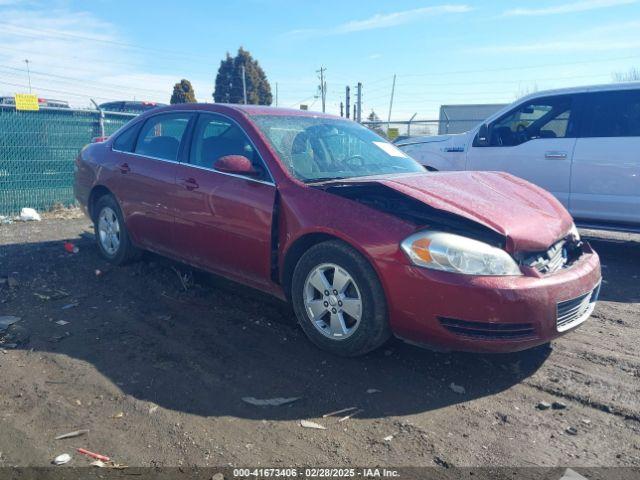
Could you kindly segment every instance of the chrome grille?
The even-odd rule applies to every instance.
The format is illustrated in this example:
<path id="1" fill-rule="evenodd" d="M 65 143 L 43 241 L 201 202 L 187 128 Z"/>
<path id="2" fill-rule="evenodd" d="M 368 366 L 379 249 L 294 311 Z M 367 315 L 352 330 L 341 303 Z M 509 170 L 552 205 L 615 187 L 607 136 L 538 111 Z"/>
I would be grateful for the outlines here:
<path id="1" fill-rule="evenodd" d="M 575 298 L 557 303 L 557 314 L 556 325 L 559 332 L 565 331 L 576 326 L 586 320 L 592 312 L 594 308 L 599 294 L 600 284 L 592 291 Z"/>

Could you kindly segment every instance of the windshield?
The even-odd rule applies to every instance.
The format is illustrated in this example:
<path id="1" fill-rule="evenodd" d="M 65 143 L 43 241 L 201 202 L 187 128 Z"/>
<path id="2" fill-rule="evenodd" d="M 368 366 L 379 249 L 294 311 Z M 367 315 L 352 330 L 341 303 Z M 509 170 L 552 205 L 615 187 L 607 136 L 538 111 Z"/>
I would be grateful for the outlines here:
<path id="1" fill-rule="evenodd" d="M 283 163 L 295 177 L 305 182 L 309 182 L 398 173 L 425 172 L 424 168 L 400 150 L 370 130 L 354 122 L 337 119 L 316 117 L 256 115 L 251 117 L 268 139 L 271 145 L 278 153 Z"/>

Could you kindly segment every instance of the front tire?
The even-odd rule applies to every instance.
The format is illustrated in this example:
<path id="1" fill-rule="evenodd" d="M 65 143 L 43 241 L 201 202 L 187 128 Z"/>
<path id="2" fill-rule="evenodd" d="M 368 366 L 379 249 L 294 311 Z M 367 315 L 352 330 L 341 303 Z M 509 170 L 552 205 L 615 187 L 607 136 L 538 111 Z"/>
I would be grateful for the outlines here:
<path id="1" fill-rule="evenodd" d="M 367 353 L 381 346 L 391 335 L 388 323 L 387 305 L 383 289 L 373 268 L 363 256 L 351 247 L 339 241 L 327 241 L 311 247 L 299 260 L 293 274 L 291 295 L 293 307 L 299 323 L 310 340 L 320 348 L 340 356 L 355 356 Z"/>
<path id="2" fill-rule="evenodd" d="M 140 258 L 142 251 L 134 246 L 131 242 L 120 207 L 115 199 L 112 195 L 104 195 L 97 200 L 94 210 L 95 214 L 94 221 L 94 228 L 97 245 L 101 256 L 111 263 L 117 265 L 123 265 Z"/>

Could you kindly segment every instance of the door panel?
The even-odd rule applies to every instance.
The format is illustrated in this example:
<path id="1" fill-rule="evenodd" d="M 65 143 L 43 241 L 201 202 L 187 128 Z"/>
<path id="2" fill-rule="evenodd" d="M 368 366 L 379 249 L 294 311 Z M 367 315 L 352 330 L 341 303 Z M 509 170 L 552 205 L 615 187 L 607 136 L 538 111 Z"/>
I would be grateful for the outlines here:
<path id="1" fill-rule="evenodd" d="M 565 207 L 569 207 L 571 163 L 576 141 L 577 126 L 576 121 L 576 101 L 572 95 L 560 95 L 533 99 L 519 105 L 491 123 L 487 129 L 488 138 L 484 142 L 475 141 L 468 151 L 467 170 L 489 170 L 504 171 L 525 179 L 551 192 Z"/>
<path id="2" fill-rule="evenodd" d="M 135 243 L 140 246 L 161 253 L 174 253 L 175 245 L 173 241 L 173 226 L 175 213 L 172 208 L 175 202 L 177 190 L 175 180 L 177 162 L 165 162 L 132 154 L 118 153 L 118 162 L 116 166 L 121 175 L 117 185 L 116 197 L 120 200 L 127 227 Z"/>
<path id="3" fill-rule="evenodd" d="M 628 137 L 624 138 L 578 138 L 574 157 L 571 198 L 571 212 L 576 218 L 606 221 L 640 223 L 640 137 Z"/>
<path id="4" fill-rule="evenodd" d="M 584 134 L 577 142 L 573 162 L 570 205 L 574 217 L 586 220 L 596 220 L 606 222 L 631 223 L 640 224 L 640 90 L 621 90 L 587 95 Z"/>
<path id="5" fill-rule="evenodd" d="M 182 139 L 193 115 L 186 113 L 157 114 L 149 117 L 139 129 L 134 138 L 126 138 L 128 131 L 123 132 L 114 142 L 116 162 L 114 166 L 115 174 L 118 178 L 116 195 L 121 203 L 127 226 L 135 243 L 144 248 L 164 254 L 176 255 L 178 251 L 173 232 L 175 213 L 174 207 L 179 191 L 175 180 Z M 116 151 L 119 147 L 128 151 Z"/>
<path id="6" fill-rule="evenodd" d="M 551 192 L 564 206 L 568 208 L 570 187 L 571 161 L 576 140 L 575 138 L 557 138 L 553 139 L 535 139 L 516 146 L 508 147 L 471 147 L 468 153 L 467 170 L 485 170 L 504 171 L 525 179 Z"/>
<path id="7" fill-rule="evenodd" d="M 269 284 L 271 275 L 271 230 L 276 188 L 265 165 L 252 142 L 243 130 L 232 120 L 222 115 L 208 113 L 199 115 L 194 127 L 189 155 L 189 163 L 181 163 L 176 173 L 176 182 L 180 193 L 175 229 L 177 239 L 193 264 L 260 287 Z M 250 160 L 256 173 L 249 177 L 220 172 L 214 169 L 215 162 L 220 158 L 229 155 L 240 155 Z"/>
<path id="8" fill-rule="evenodd" d="M 176 239 L 188 256 L 190 262 L 197 266 L 254 284 L 266 284 L 270 281 L 271 255 L 271 230 L 276 188 L 272 185 L 189 165 L 180 164 L 177 171 L 179 198 L 176 204 L 178 208 L 175 226 Z"/>

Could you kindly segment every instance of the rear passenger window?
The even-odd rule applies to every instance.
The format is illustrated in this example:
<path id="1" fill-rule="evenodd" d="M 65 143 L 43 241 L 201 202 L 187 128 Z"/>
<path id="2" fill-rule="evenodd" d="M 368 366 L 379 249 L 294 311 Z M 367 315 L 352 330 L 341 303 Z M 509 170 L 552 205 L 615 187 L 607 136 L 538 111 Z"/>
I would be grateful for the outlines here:
<path id="1" fill-rule="evenodd" d="M 620 91 L 596 93 L 588 96 L 588 116 L 585 120 L 584 137 L 619 137 L 640 136 L 640 91 L 636 90 Z"/>
<path id="2" fill-rule="evenodd" d="M 181 113 L 182 114 L 171 114 L 157 115 L 150 118 L 146 121 L 139 135 L 135 150 L 135 153 L 160 159 L 176 161 L 181 141 L 191 117 L 190 115 Z"/>
<path id="3" fill-rule="evenodd" d="M 137 133 L 140 129 L 139 123 L 130 127 L 117 136 L 113 144 L 113 149 L 118 151 L 125 152 L 133 152 L 135 144 Z"/>

